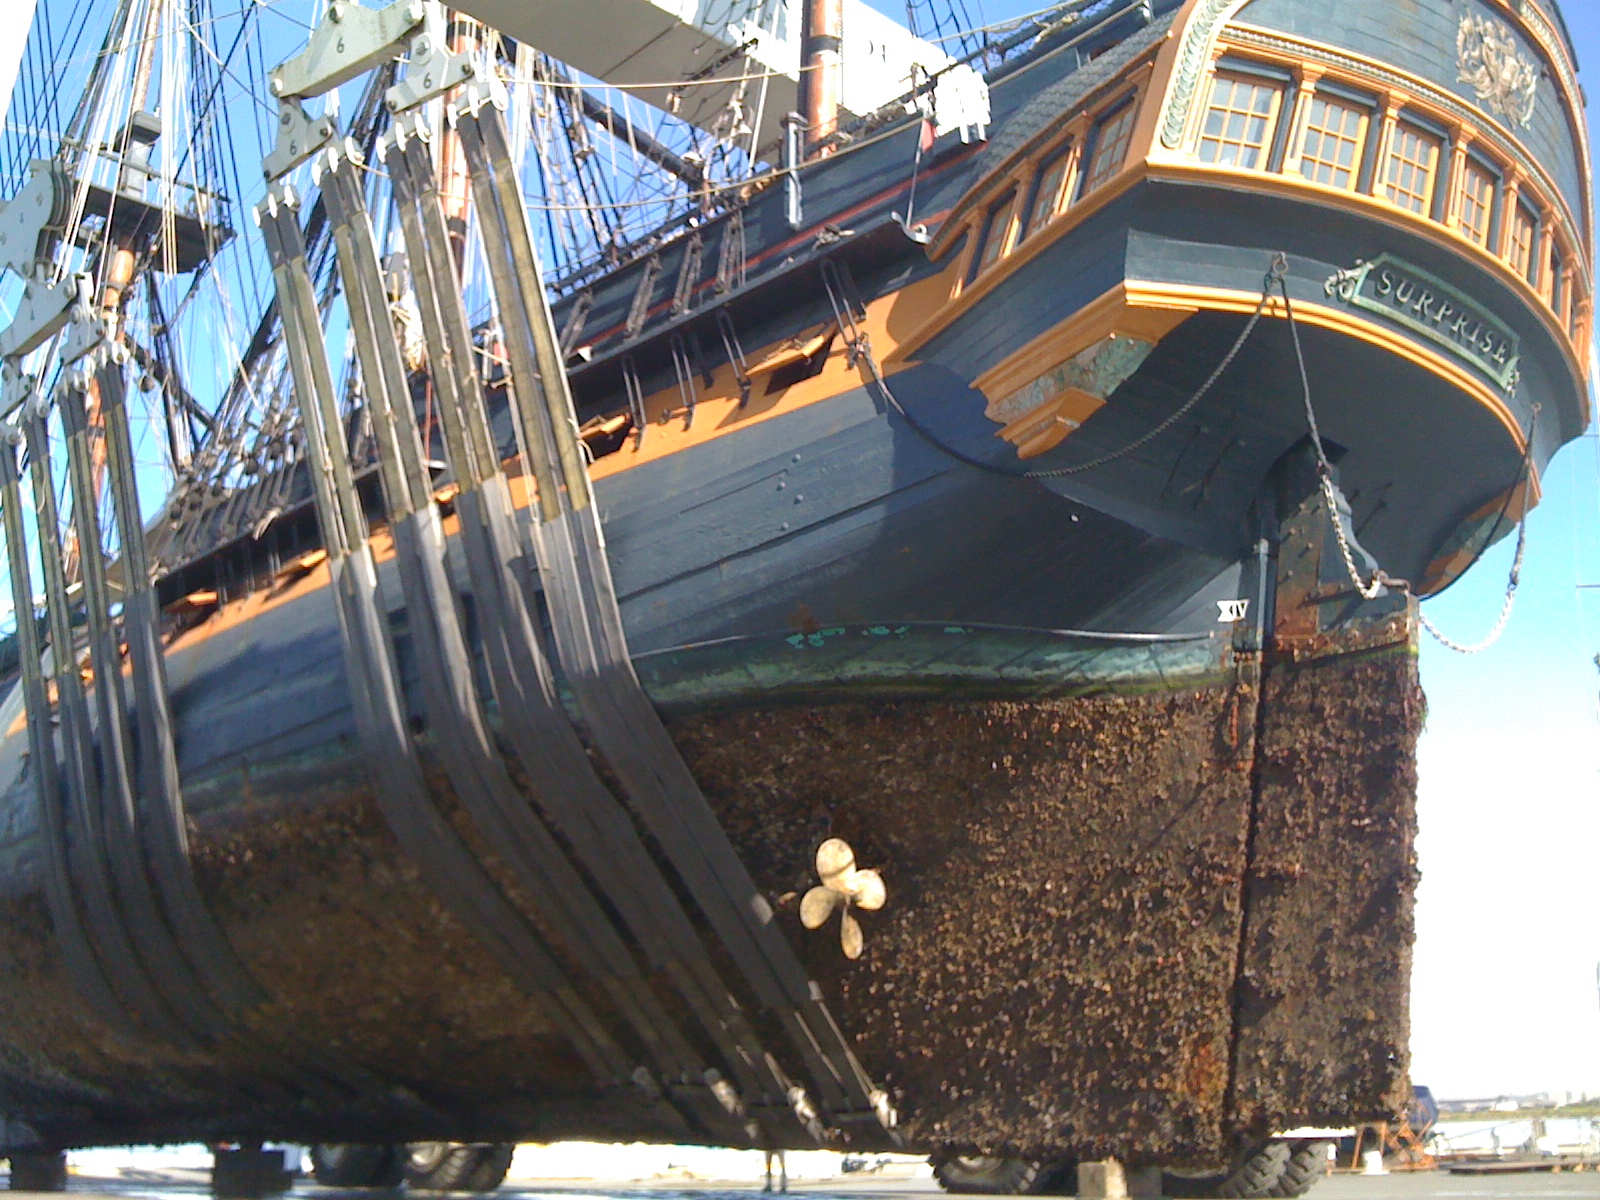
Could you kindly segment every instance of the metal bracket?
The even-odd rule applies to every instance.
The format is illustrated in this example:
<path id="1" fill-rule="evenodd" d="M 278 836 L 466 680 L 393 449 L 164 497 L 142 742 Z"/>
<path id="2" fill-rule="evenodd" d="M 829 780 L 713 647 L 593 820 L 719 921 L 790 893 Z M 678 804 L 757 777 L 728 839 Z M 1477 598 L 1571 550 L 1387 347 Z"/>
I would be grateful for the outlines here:
<path id="1" fill-rule="evenodd" d="M 331 115 L 312 117 L 306 112 L 298 96 L 279 100 L 279 123 L 273 150 L 263 159 L 263 173 L 268 181 L 275 181 L 335 141 L 338 135 L 337 123 Z"/>
<path id="2" fill-rule="evenodd" d="M 345 0 L 335 0 L 323 21 L 313 30 L 306 49 L 281 63 L 269 73 L 270 90 L 281 100 L 321 95 L 396 56 L 403 41 L 424 21 L 426 9 L 438 6 L 425 0 L 400 0 L 376 11 Z"/>
<path id="3" fill-rule="evenodd" d="M 10 418 L 22 408 L 33 392 L 35 382 L 34 378 L 26 374 L 16 362 L 8 359 L 0 363 L 0 419 Z M 13 434 L 16 440 L 10 440 L 7 444 L 16 445 L 20 440 L 21 435 L 13 417 L 10 423 L 0 428 L 0 440 L 9 440 Z"/>
<path id="4" fill-rule="evenodd" d="M 393 113 L 405 112 L 464 84 L 473 83 L 485 86 L 491 82 L 478 67 L 470 55 L 456 53 L 449 49 L 443 9 L 436 3 L 424 4 L 424 13 L 420 28 L 410 42 L 406 74 L 385 93 L 385 105 Z"/>
<path id="5" fill-rule="evenodd" d="M 12 323 L 0 332 L 0 357 L 9 358 L 26 355 L 51 338 L 67 324 L 70 313 L 79 300 L 93 293 L 86 275 L 72 275 L 54 284 L 49 284 L 37 279 L 28 279 L 19 298 Z"/>
<path id="6" fill-rule="evenodd" d="M 58 357 L 64 369 L 57 388 L 86 390 L 95 374 L 108 362 L 126 363 L 129 355 L 126 345 L 115 336 L 114 319 L 106 317 L 92 302 L 93 290 L 88 285 L 78 288 L 78 298 L 71 310 L 67 325 L 67 332 Z"/>
<path id="7" fill-rule="evenodd" d="M 27 184 L 8 202 L 0 208 L 0 266 L 8 267 L 24 277 L 30 275 L 39 259 L 48 257 L 51 238 L 65 223 L 68 189 L 64 175 L 54 161 L 36 160 L 30 164 L 31 176 Z"/>

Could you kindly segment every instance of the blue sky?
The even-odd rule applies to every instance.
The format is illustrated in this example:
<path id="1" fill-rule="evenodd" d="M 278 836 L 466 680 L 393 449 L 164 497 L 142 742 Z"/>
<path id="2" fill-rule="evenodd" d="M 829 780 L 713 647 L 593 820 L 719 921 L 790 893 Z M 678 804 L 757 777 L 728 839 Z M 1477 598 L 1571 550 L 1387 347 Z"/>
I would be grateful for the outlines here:
<path id="1" fill-rule="evenodd" d="M 1502 640 L 1483 654 L 1464 658 L 1428 641 L 1422 649 L 1422 681 L 1429 698 L 1429 719 L 1420 750 L 1420 888 L 1412 1006 L 1414 1077 L 1444 1095 L 1560 1089 L 1600 1093 L 1600 773 L 1600 668 L 1600 591 L 1581 586 L 1600 583 L 1600 456 L 1592 432 L 1561 451 L 1546 473 L 1544 500 L 1529 519 L 1527 560 L 1513 618 Z M 1508 538 L 1466 579 L 1426 607 L 1431 618 L 1459 639 L 1475 640 L 1494 623 L 1512 552 Z M 1570 0 L 1562 6 L 1591 92 L 1600 85 L 1600 7 L 1591 0 Z"/>

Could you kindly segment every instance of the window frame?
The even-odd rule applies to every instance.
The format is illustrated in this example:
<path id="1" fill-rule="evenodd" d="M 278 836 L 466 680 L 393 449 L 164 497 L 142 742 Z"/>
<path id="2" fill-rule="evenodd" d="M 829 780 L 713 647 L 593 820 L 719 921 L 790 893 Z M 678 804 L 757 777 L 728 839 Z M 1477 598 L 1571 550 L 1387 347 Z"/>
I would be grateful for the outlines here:
<path id="1" fill-rule="evenodd" d="M 1469 148 L 1466 153 L 1462 177 L 1454 182 L 1454 198 L 1457 230 L 1470 241 L 1491 253 L 1495 245 L 1504 193 L 1505 181 L 1503 171 L 1491 160 Z M 1462 203 L 1466 198 L 1465 188 L 1469 172 L 1477 170 L 1489 180 L 1490 186 L 1483 238 L 1480 242 L 1466 233 L 1460 216 Z"/>
<path id="2" fill-rule="evenodd" d="M 1536 290 L 1539 286 L 1539 257 L 1542 247 L 1542 213 L 1519 194 L 1510 215 L 1510 227 L 1507 234 L 1506 253 L 1504 260 L 1514 273 Z M 1528 219 L 1530 234 L 1525 267 L 1521 260 L 1521 251 L 1517 240 L 1519 219 L 1525 215 Z"/>
<path id="3" fill-rule="evenodd" d="M 1397 208 L 1437 222 L 1437 202 L 1440 194 L 1439 179 L 1447 167 L 1450 144 L 1448 132 L 1439 130 L 1433 123 L 1419 120 L 1409 113 L 1402 113 L 1397 117 L 1382 156 L 1375 194 Z M 1393 198 L 1390 189 L 1401 190 L 1390 179 L 1390 167 L 1396 160 L 1398 139 L 1412 132 L 1429 141 L 1435 148 L 1428 174 L 1427 191 L 1420 195 L 1407 189 L 1404 194 L 1422 199 L 1421 208 L 1414 208 Z M 1419 165 L 1415 160 L 1401 159 L 1415 168 Z"/>
<path id="4" fill-rule="evenodd" d="M 1120 173 L 1126 163 L 1136 120 L 1140 93 L 1136 90 L 1127 93 L 1107 104 L 1096 113 L 1080 159 L 1081 167 L 1077 174 L 1072 195 L 1074 203 L 1091 194 Z M 1096 180 L 1097 169 L 1106 129 L 1125 116 L 1130 119 L 1120 158 L 1114 167 Z"/>
<path id="5" fill-rule="evenodd" d="M 1079 139 L 1071 136 L 1040 158 L 1030 180 L 1026 204 L 1018 220 L 1015 246 L 1019 246 L 1051 223 L 1069 204 L 1063 202 L 1071 193 L 1074 182 L 1074 155 L 1079 147 Z M 1045 178 L 1059 166 L 1063 170 L 1048 210 L 1041 219 L 1035 219 Z"/>
<path id="6" fill-rule="evenodd" d="M 979 230 L 967 276 L 967 282 L 971 283 L 990 267 L 1008 255 L 1015 245 L 1011 240 L 1011 231 L 1015 227 L 1016 203 L 1019 191 L 1016 181 L 1012 181 L 997 199 L 987 206 Z M 1005 227 L 1001 232 L 1000 248 L 992 258 L 987 255 L 994 235 L 996 219 L 1003 211 Z"/>
<path id="7" fill-rule="evenodd" d="M 1187 135 L 1188 159 L 1209 169 L 1269 174 L 1386 204 L 1454 234 L 1520 277 L 1540 297 L 1565 334 L 1577 341 L 1593 324 L 1584 223 L 1560 188 L 1540 175 L 1529 181 L 1520 167 L 1516 140 L 1462 116 L 1430 91 L 1393 78 L 1376 85 L 1357 66 L 1311 65 L 1266 47 L 1239 44 L 1225 35 L 1208 65 Z M 1359 146 L 1349 167 L 1336 164 L 1345 147 L 1335 145 L 1332 163 L 1326 156 L 1328 114 L 1314 127 L 1310 116 L 1318 100 L 1357 114 Z M 1081 151 L 1071 203 L 1095 190 L 1088 183 L 1106 126 L 1119 106 L 1104 107 Z M 1273 88 L 1272 132 L 1263 130 L 1261 140 L 1245 141 L 1259 96 L 1239 99 L 1245 84 Z M 1228 142 L 1229 114 L 1209 137 L 1213 160 L 1206 161 L 1207 124 L 1218 111 L 1218 81 L 1232 82 L 1219 111 L 1244 117 L 1235 141 Z M 1307 170 L 1308 162 L 1316 172 L 1334 176 L 1350 170 L 1349 180 L 1318 182 Z M 1520 256 L 1516 249 L 1518 224 L 1528 249 Z M 1318 154 L 1307 159 L 1307 141 L 1316 137 Z M 1248 168 L 1236 160 L 1253 153 L 1256 163 Z M 1467 211 L 1478 216 L 1476 226 L 1462 220 Z M 1218 161 L 1224 153 L 1236 156 L 1232 165 Z M 1095 188 L 1115 173 L 1103 173 Z"/>
<path id="8" fill-rule="evenodd" d="M 1552 310 L 1560 319 L 1565 320 L 1565 305 L 1570 289 L 1568 280 L 1570 257 L 1555 236 L 1547 239 L 1546 262 L 1546 277 L 1543 293 Z"/>
<path id="9" fill-rule="evenodd" d="M 1281 169 L 1282 157 L 1281 145 L 1285 110 L 1292 106 L 1286 103 L 1293 81 L 1287 74 L 1242 68 L 1225 58 L 1217 63 L 1210 75 L 1207 100 L 1201 114 L 1193 151 L 1196 159 L 1204 165 L 1272 174 Z M 1244 142 L 1234 143 L 1221 138 L 1209 139 L 1205 128 L 1216 107 L 1216 87 L 1219 82 L 1269 88 L 1274 96 L 1274 102 L 1266 118 L 1265 136 L 1258 147 Z M 1223 162 L 1218 159 L 1204 159 L 1204 148 L 1208 140 L 1214 140 L 1219 147 L 1236 146 L 1241 148 L 1250 147 L 1259 155 L 1259 162 L 1250 165 Z M 1224 111 L 1231 113 L 1242 111 L 1230 108 Z"/>
<path id="10" fill-rule="evenodd" d="M 1342 89 L 1326 87 L 1320 81 L 1307 96 L 1304 119 L 1299 122 L 1300 143 L 1295 152 L 1296 172 L 1309 182 L 1349 193 L 1360 193 L 1370 143 L 1375 140 L 1372 136 L 1374 123 L 1382 120 L 1371 100 L 1362 100 Z M 1313 129 L 1311 122 L 1311 107 L 1320 100 L 1325 104 L 1334 104 L 1348 112 L 1355 112 L 1360 117 L 1360 126 L 1356 136 L 1356 152 L 1349 167 L 1350 183 L 1346 185 L 1316 180 L 1305 172 L 1306 154 L 1306 141 Z M 1318 126 L 1317 132 L 1327 137 L 1326 131 Z M 1313 159 L 1320 165 L 1325 165 L 1321 159 Z"/>

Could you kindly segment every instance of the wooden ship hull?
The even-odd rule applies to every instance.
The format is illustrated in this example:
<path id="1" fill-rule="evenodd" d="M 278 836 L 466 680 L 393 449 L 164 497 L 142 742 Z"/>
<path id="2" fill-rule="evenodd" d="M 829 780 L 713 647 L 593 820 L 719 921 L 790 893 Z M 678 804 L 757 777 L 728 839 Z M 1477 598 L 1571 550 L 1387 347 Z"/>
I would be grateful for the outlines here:
<path id="1" fill-rule="evenodd" d="M 306 469 L 194 510 L 177 497 L 156 529 L 167 688 L 195 890 L 261 996 L 198 1045 L 103 1018 L 73 983 L 48 893 L 51 852 L 20 687 L 6 700 L 0 756 L 0 1078 L 6 1118 L 45 1146 L 254 1138 L 310 1142 L 604 1139 L 1002 1154 L 1049 1162 L 1115 1157 L 1133 1165 L 1218 1165 L 1245 1144 L 1300 1125 L 1383 1119 L 1405 1099 L 1414 858 L 1418 600 L 1452 583 L 1536 501 L 1541 470 L 1584 426 L 1592 250 L 1587 155 L 1569 48 L 1552 5 L 1426 2 L 1404 19 L 1381 1 L 1191 0 L 1128 7 L 1058 31 L 992 78 L 988 140 L 924 139 L 920 119 L 866 130 L 798 169 L 799 213 L 785 180 L 570 292 L 554 308 L 633 671 L 755 891 L 750 897 L 873 1084 L 874 1110 L 836 1102 L 785 1006 L 759 990 L 671 848 L 645 819 L 612 870 L 538 800 L 530 805 L 626 954 L 603 972 L 585 927 L 518 877 L 513 853 L 466 799 L 430 702 L 427 650 L 373 469 L 358 475 L 410 733 L 439 818 L 547 950 L 569 992 L 531 996 L 405 845 L 352 686 L 339 593 Z M 763 1049 L 802 1093 L 752 1095 L 680 971 L 625 898 L 654 869 Z M 837 913 L 812 930 L 800 918 L 825 840 L 842 839 L 887 889 L 846 957 Z M 474 513 L 440 475 L 443 534 L 493 744 L 515 740 L 490 674 L 462 530 Z M 639 812 L 579 681 L 558 676 L 553 693 L 621 814 Z M 518 514 L 529 509 L 502 380 L 488 380 L 489 409 Z M 1483 40 L 1540 68 L 1513 94 L 1480 73 Z M 604 1073 L 563 1025 L 577 1011 L 631 1071 Z M 531 570 L 529 598 L 557 639 L 561 599 Z M 504 753 L 525 804 L 540 785 Z M 94 867 L 73 847 L 69 875 L 79 890 Z"/>

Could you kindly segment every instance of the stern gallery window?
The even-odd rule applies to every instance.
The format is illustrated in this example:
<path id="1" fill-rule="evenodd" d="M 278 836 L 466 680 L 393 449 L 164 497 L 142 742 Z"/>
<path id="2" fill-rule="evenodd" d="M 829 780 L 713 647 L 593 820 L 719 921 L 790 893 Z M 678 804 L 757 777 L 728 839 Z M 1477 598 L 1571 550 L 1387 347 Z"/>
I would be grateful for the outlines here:
<path id="1" fill-rule="evenodd" d="M 1311 181 L 1350 191 L 1355 187 L 1360 166 L 1360 149 L 1368 123 L 1368 113 L 1353 105 L 1320 94 L 1312 98 L 1307 116 L 1300 161 L 1300 172 Z"/>
<path id="2" fill-rule="evenodd" d="M 1401 124 L 1395 127 L 1388 155 L 1385 174 L 1385 191 L 1388 199 L 1400 207 L 1419 214 L 1427 214 L 1431 208 L 1435 176 L 1442 144 L 1440 139 L 1414 126 Z"/>
<path id="3" fill-rule="evenodd" d="M 1282 97 L 1282 88 L 1267 82 L 1239 77 L 1218 75 L 1214 81 L 1211 100 L 1198 146 L 1198 156 L 1203 162 L 1249 169 L 1264 167 Z"/>

